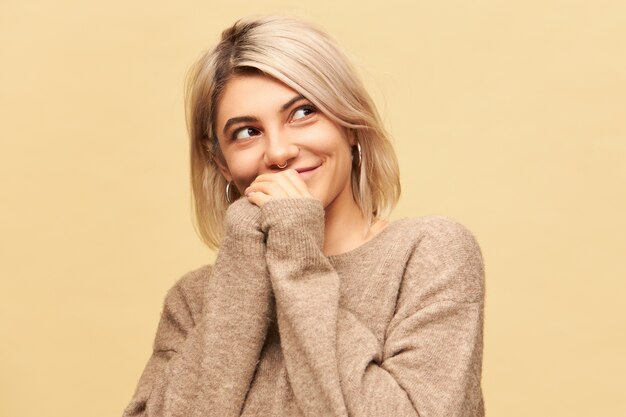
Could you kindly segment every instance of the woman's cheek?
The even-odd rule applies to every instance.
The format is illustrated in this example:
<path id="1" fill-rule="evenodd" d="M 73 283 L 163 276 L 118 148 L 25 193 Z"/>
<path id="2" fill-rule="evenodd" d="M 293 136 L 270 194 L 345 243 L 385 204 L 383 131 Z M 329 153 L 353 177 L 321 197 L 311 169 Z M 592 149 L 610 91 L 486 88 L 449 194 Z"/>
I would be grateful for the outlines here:
<path id="1" fill-rule="evenodd" d="M 256 177 L 256 175 L 252 174 L 241 175 L 235 176 L 233 173 L 233 179 L 237 188 L 240 192 L 242 194 L 245 189 L 253 182 Z"/>
<path id="2" fill-rule="evenodd" d="M 251 152 L 242 151 L 229 155 L 228 165 L 232 179 L 240 193 L 241 193 L 255 180 L 259 173 L 257 168 L 259 164 L 258 158 Z"/>

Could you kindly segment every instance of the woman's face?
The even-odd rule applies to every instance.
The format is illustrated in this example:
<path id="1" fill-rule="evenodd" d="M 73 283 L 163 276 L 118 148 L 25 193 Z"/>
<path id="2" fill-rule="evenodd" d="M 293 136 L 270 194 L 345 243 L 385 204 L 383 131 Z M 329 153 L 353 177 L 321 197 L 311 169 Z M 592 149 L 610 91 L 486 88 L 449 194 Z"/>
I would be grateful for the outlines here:
<path id="1" fill-rule="evenodd" d="M 228 181 L 233 181 L 240 193 L 248 187 L 258 175 L 280 171 L 284 169 L 295 169 L 307 185 L 311 194 L 322 202 L 325 208 L 332 204 L 353 204 L 351 182 L 351 144 L 347 137 L 346 130 L 331 120 L 293 89 L 270 77 L 262 75 L 245 75 L 235 77 L 228 81 L 218 104 L 215 129 L 225 161 L 217 161 L 221 171 Z"/>

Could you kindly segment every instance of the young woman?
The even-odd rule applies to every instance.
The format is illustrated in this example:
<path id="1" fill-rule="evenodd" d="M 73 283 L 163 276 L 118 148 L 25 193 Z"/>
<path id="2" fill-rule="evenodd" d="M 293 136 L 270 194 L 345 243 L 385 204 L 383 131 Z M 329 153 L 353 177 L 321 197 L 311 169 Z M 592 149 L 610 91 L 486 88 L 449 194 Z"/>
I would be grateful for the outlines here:
<path id="1" fill-rule="evenodd" d="M 239 21 L 225 31 L 219 44 L 200 59 L 189 76 L 188 115 L 191 144 L 192 181 L 199 232 L 209 247 L 219 247 L 216 263 L 187 274 L 168 292 L 152 355 L 123 416 L 484 416 L 481 383 L 484 278 L 481 252 L 471 232 L 453 220 L 432 216 L 388 222 L 384 220 L 401 193 L 396 159 L 374 105 L 342 52 L 327 35 L 307 24 L 284 18 L 269 17 Z"/>

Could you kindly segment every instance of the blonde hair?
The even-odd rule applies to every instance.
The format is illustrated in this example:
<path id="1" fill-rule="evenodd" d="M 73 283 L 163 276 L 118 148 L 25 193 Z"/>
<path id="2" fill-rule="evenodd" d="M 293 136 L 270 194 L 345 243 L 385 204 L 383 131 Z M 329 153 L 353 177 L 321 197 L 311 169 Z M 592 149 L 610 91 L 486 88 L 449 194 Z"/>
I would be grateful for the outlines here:
<path id="1" fill-rule="evenodd" d="M 305 97 L 331 119 L 345 128 L 362 147 L 362 163 L 353 167 L 352 188 L 356 203 L 369 221 L 388 216 L 398 200 L 400 193 L 399 171 L 396 157 L 375 105 L 343 52 L 327 34 L 305 22 L 283 17 L 263 17 L 240 20 L 222 33 L 221 40 L 214 49 L 207 52 L 194 64 L 189 73 L 186 86 L 186 114 L 191 143 L 191 178 L 196 227 L 203 241 L 211 248 L 217 248 L 222 238 L 225 213 L 228 207 L 225 191 L 227 182 L 220 172 L 214 158 L 222 158 L 215 130 L 215 115 L 219 100 L 226 84 L 233 76 L 253 72 L 265 74 L 280 81 Z"/>

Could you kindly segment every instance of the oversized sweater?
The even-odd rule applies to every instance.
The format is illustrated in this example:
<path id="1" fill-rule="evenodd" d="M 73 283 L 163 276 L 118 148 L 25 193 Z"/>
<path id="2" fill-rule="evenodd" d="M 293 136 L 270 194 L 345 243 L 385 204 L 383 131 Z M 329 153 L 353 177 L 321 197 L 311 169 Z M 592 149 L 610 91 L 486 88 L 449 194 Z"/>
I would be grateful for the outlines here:
<path id="1" fill-rule="evenodd" d="M 394 221 L 370 240 L 349 252 L 330 257 L 323 254 L 324 209 L 319 201 L 311 199 L 271 200 L 260 209 L 243 198 L 234 203 L 227 211 L 225 236 L 214 265 L 198 269 L 182 277 L 167 294 L 152 353 L 124 417 L 185 416 L 270 416 L 439 417 L 484 416 L 481 380 L 484 291 L 484 275 L 481 251 L 471 232 L 457 222 L 437 215 Z"/>

